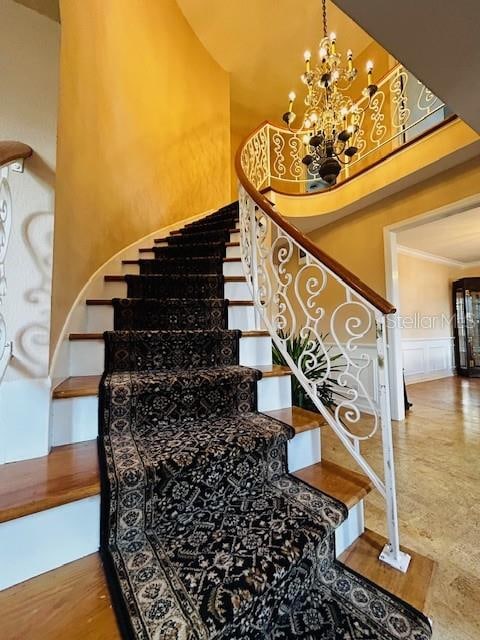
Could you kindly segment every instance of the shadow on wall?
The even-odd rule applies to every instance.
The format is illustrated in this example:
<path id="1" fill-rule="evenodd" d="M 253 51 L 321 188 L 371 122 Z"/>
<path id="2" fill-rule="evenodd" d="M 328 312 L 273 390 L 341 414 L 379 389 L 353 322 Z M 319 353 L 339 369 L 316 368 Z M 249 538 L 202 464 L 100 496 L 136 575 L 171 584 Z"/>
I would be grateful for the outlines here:
<path id="1" fill-rule="evenodd" d="M 12 366 L 24 375 L 36 377 L 45 374 L 48 365 L 49 349 L 50 316 L 51 296 L 51 279 L 53 236 L 53 212 L 37 212 L 29 215 L 22 225 L 22 236 L 36 269 L 31 275 L 33 286 L 24 292 L 23 298 L 31 310 L 28 317 L 37 319 L 17 331 L 15 343 L 18 356 L 12 360 Z"/>
<path id="2" fill-rule="evenodd" d="M 14 356 L 11 365 L 24 377 L 37 377 L 46 375 L 48 370 L 49 352 L 51 296 L 53 240 L 53 211 L 38 211 L 27 215 L 23 221 L 21 229 L 21 237 L 35 269 L 30 274 L 28 281 L 31 286 L 25 289 L 22 297 L 27 311 L 24 315 L 32 321 L 17 330 L 15 339 Z M 55 172 L 38 154 L 34 154 L 28 162 L 28 172 L 37 180 L 53 191 L 55 186 Z"/>

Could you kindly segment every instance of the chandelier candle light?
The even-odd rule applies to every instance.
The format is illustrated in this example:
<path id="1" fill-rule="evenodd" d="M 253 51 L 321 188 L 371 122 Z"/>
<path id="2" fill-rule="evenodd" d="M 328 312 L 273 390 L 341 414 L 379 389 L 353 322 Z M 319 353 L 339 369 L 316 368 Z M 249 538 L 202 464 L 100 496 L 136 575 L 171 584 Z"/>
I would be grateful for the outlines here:
<path id="1" fill-rule="evenodd" d="M 311 51 L 304 52 L 305 70 L 300 79 L 306 85 L 307 93 L 304 100 L 305 108 L 301 125 L 295 132 L 303 135 L 305 154 L 302 160 L 312 177 L 317 175 L 329 185 L 334 185 L 341 170 L 342 165 L 346 165 L 358 150 L 355 144 L 355 138 L 358 131 L 361 114 L 369 106 L 359 107 L 347 93 L 357 75 L 357 71 L 353 65 L 353 52 L 349 49 L 346 55 L 347 66 L 342 64 L 342 55 L 336 51 L 336 33 L 327 34 L 326 0 L 322 0 L 323 20 L 323 37 L 319 46 L 319 63 L 312 68 L 312 60 Z M 367 84 L 362 94 L 371 100 L 379 88 L 373 82 L 373 64 L 370 60 L 366 66 Z M 289 110 L 282 116 L 290 131 L 296 115 L 293 109 L 296 96 L 293 91 L 289 95 Z"/>

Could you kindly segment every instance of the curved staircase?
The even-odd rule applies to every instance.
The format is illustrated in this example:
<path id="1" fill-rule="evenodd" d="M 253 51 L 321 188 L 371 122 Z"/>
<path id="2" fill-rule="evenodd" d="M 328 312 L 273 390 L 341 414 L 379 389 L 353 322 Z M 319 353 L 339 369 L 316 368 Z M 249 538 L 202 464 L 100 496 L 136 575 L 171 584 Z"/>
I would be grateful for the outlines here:
<path id="1" fill-rule="evenodd" d="M 261 327 L 241 265 L 237 204 L 233 204 L 165 238 L 156 239 L 153 247 L 140 249 L 139 259 L 122 261 L 122 275 L 105 276 L 104 297 L 86 301 L 86 332 L 70 334 L 70 376 L 53 390 L 52 452 L 31 475 L 32 484 L 57 460 L 58 478 L 68 478 L 61 491 L 47 482 L 40 500 L 0 496 L 0 518 L 7 522 L 64 507 L 73 509 L 77 537 L 92 546 L 71 549 L 70 557 L 60 554 L 38 573 L 93 551 L 98 543 L 99 476 L 92 440 L 98 435 L 97 414 L 101 420 L 100 451 L 103 473 L 102 548 L 124 636 L 136 638 L 173 637 L 198 638 L 430 638 L 429 624 L 420 613 L 351 572 L 334 559 L 363 534 L 363 499 L 373 486 L 369 478 L 322 459 L 320 430 L 326 421 L 317 413 L 291 406 L 290 368 L 272 365 L 271 335 Z M 64 469 L 68 458 L 76 461 L 75 481 Z M 144 580 L 145 567 L 156 565 L 155 574 Z M 236 524 L 225 526 L 225 513 L 230 513 Z M 187 501 L 182 494 L 187 484 L 192 492 Z M 131 509 L 137 493 L 146 496 Z M 122 431 L 125 420 L 130 423 L 128 436 Z M 54 535 L 50 547 L 59 546 Z"/>

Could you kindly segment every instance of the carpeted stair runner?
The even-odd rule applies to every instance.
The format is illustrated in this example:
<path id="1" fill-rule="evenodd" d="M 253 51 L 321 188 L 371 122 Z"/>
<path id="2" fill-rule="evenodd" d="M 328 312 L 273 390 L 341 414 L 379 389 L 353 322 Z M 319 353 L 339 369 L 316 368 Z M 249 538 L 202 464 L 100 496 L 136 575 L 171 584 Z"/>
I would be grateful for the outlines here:
<path id="1" fill-rule="evenodd" d="M 188 258 L 183 258 L 161 257 L 153 260 L 149 259 L 139 260 L 140 274 L 144 275 L 155 274 L 177 274 L 188 273 L 192 274 L 196 273 L 203 274 L 222 274 L 223 266 L 223 256 L 199 256 Z"/>
<path id="2" fill-rule="evenodd" d="M 208 298 L 204 299 L 192 298 L 163 298 L 160 305 L 157 298 L 132 298 L 120 299 L 113 299 L 114 317 L 114 327 L 115 331 L 126 330 L 182 329 L 186 330 L 201 329 L 222 329 L 228 326 L 228 301 L 222 298 Z"/>
<path id="3" fill-rule="evenodd" d="M 227 329 L 227 304 L 223 297 L 222 253 L 205 254 L 206 239 L 221 238 L 224 246 L 238 213 L 235 204 L 191 225 L 167 247 L 155 248 L 156 260 L 141 261 L 140 276 L 127 276 L 128 299 L 114 299 L 114 331 L 105 333 L 105 370 L 100 387 L 99 439 L 102 485 L 101 551 L 123 637 L 144 640 L 318 640 L 428 640 L 432 634 L 425 616 L 346 569 L 335 560 L 334 531 L 348 515 L 347 507 L 287 474 L 287 441 L 294 436 L 293 429 L 256 411 L 258 371 L 238 365 L 240 332 Z"/>

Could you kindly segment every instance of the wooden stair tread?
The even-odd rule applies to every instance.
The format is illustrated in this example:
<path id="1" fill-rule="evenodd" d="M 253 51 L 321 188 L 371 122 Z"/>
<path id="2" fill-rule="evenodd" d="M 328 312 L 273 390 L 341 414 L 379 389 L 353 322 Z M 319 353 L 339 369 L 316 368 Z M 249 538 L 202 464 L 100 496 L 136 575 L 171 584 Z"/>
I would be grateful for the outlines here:
<path id="1" fill-rule="evenodd" d="M 104 275 L 104 282 L 126 282 L 126 276 L 122 274 L 116 274 L 114 275 Z M 246 282 L 246 278 L 243 276 L 224 276 L 224 283 L 233 282 Z"/>
<path id="2" fill-rule="evenodd" d="M 100 490 L 96 440 L 52 448 L 50 454 L 41 458 L 5 464 L 0 467 L 0 522 L 8 521 L 98 494 Z"/>
<path id="3" fill-rule="evenodd" d="M 291 375 L 291 371 L 289 367 L 284 366 L 280 365 L 258 365 L 256 366 L 250 367 L 261 371 L 263 378 L 276 377 Z"/>
<path id="4" fill-rule="evenodd" d="M 299 407 L 294 406 L 273 411 L 263 412 L 267 415 L 293 427 L 296 434 L 315 429 L 326 424 L 323 418 L 320 414 Z"/>
<path id="5" fill-rule="evenodd" d="M 103 340 L 104 338 L 103 333 L 93 332 L 86 332 L 82 333 L 69 333 L 69 341 L 99 340 Z M 242 331 L 242 338 L 267 337 L 270 335 L 267 331 L 254 330 L 250 331 Z"/>
<path id="6" fill-rule="evenodd" d="M 369 478 L 359 473 L 338 465 L 328 460 L 320 460 L 322 461 L 296 471 L 293 475 L 319 490 L 337 499 L 342 502 L 349 508 L 353 507 L 364 498 L 371 490 L 373 486 Z"/>
<path id="7" fill-rule="evenodd" d="M 428 613 L 430 588 L 435 571 L 437 563 L 430 558 L 402 546 L 402 550 L 410 554 L 411 560 L 408 571 L 404 573 L 390 567 L 379 560 L 379 556 L 387 541 L 383 536 L 366 528 L 364 533 L 356 540 L 340 555 L 339 560 L 348 567 L 377 585 L 407 602 L 411 605 L 424 613 Z"/>
<path id="8" fill-rule="evenodd" d="M 86 306 L 112 306 L 113 297 L 109 299 L 86 299 Z M 253 306 L 253 301 L 249 300 L 227 300 L 229 307 L 234 306 Z M 162 302 L 159 300 L 159 304 Z"/>
<path id="9" fill-rule="evenodd" d="M 0 609 L 2 613 L 2 635 L 3 639 L 58 640 L 66 638 L 70 640 L 121 640 L 100 556 L 97 552 L 0 592 Z"/>
<path id="10" fill-rule="evenodd" d="M 63 381 L 54 388 L 52 395 L 53 399 L 65 399 L 78 397 L 97 396 L 101 377 L 101 375 L 91 375 L 89 376 L 72 376 Z M 286 376 L 291 373 L 290 368 L 277 365 L 258 365 L 250 367 L 260 370 L 264 377 Z"/>
<path id="11" fill-rule="evenodd" d="M 70 376 L 55 387 L 52 394 L 53 399 L 64 399 L 76 397 L 84 397 L 97 395 L 101 378 L 101 375 L 90 375 L 86 376 Z"/>

